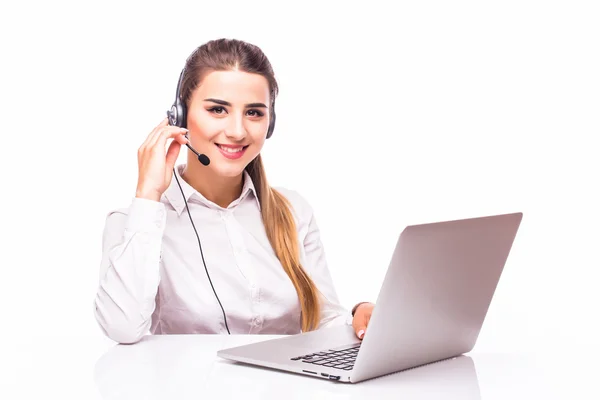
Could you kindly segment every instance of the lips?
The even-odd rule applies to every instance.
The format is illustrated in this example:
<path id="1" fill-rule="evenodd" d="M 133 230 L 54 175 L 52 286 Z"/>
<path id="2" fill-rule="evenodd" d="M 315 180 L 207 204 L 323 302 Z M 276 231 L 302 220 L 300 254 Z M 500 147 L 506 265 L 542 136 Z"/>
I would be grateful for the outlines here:
<path id="1" fill-rule="evenodd" d="M 215 144 L 223 156 L 229 159 L 238 159 L 242 157 L 249 145 L 244 146 L 234 145 L 227 145 L 215 143 Z"/>
<path id="2" fill-rule="evenodd" d="M 218 144 L 216 144 L 221 150 L 233 153 L 241 151 L 242 151 L 249 146 L 241 146 L 225 145 L 216 143 Z"/>

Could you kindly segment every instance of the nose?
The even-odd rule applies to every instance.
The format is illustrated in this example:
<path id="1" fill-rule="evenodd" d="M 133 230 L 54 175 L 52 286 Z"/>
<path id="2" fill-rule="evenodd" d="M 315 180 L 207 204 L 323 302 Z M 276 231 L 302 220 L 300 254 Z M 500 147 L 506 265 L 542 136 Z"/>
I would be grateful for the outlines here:
<path id="1" fill-rule="evenodd" d="M 225 135 L 232 140 L 237 141 L 241 141 L 248 135 L 245 129 L 243 120 L 243 116 L 237 116 L 233 115 L 229 120 L 225 131 Z"/>

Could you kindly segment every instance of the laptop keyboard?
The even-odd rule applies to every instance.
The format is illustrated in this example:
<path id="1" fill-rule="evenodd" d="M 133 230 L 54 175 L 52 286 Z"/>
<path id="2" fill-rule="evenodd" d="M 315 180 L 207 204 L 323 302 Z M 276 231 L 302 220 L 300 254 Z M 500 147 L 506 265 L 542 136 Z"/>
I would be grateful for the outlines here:
<path id="1" fill-rule="evenodd" d="M 350 370 L 353 368 L 356 357 L 362 342 L 361 343 L 345 348 L 333 350 L 328 350 L 312 353 L 291 358 L 291 360 L 316 365 L 335 368 L 343 370 Z"/>

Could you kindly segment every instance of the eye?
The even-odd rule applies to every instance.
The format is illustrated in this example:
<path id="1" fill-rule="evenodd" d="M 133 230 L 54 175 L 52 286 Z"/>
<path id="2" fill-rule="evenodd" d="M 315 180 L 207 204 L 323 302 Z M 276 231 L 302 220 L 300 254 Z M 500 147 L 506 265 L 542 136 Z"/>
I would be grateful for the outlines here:
<path id="1" fill-rule="evenodd" d="M 215 112 L 217 114 L 223 114 L 220 112 L 216 112 L 216 110 L 220 110 L 224 111 L 225 109 L 223 107 L 217 106 L 212 108 L 211 108 L 207 111 L 211 112 Z"/>
<path id="2" fill-rule="evenodd" d="M 261 112 L 261 111 L 253 109 L 249 110 L 249 112 L 253 112 L 256 113 L 255 116 L 261 117 L 265 114 Z"/>
<path id="3" fill-rule="evenodd" d="M 224 108 L 220 106 L 216 106 L 209 109 L 207 111 L 212 112 L 219 115 L 223 114 L 223 111 L 226 112 L 225 108 Z M 260 117 L 264 116 L 264 113 L 256 109 L 252 109 L 247 111 L 250 113 L 255 113 L 249 115 L 252 116 Z"/>

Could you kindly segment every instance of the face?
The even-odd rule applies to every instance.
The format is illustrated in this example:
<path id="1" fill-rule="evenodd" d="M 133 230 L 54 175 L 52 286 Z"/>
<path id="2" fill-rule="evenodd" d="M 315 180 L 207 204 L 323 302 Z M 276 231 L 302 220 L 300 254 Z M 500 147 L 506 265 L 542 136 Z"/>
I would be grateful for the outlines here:
<path id="1" fill-rule="evenodd" d="M 230 177 L 239 176 L 244 169 L 260 152 L 266 138 L 270 116 L 269 103 L 270 97 L 268 80 L 261 75 L 237 71 L 213 71 L 206 75 L 191 97 L 187 120 L 191 144 L 198 152 L 206 154 L 211 160 L 210 167 L 219 175 Z"/>

